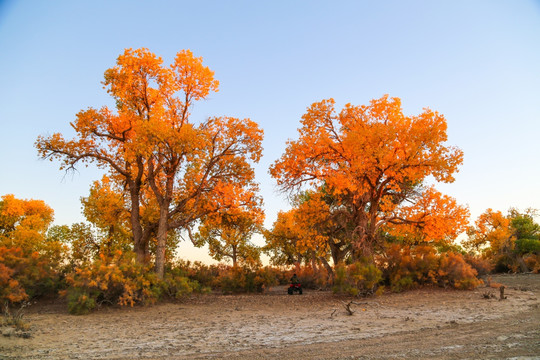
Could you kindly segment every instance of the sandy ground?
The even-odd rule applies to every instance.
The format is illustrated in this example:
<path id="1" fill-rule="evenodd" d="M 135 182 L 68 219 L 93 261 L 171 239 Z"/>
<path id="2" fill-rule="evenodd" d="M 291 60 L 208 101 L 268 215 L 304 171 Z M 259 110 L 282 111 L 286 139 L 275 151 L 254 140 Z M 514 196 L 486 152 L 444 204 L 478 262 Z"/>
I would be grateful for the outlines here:
<path id="1" fill-rule="evenodd" d="M 497 290 L 484 287 L 471 291 L 461 291 L 438 289 L 425 289 L 398 294 L 387 294 L 377 298 L 357 299 L 360 305 L 353 305 L 354 315 L 348 316 L 341 302 L 349 299 L 337 297 L 329 292 L 305 291 L 303 295 L 287 296 L 285 287 L 277 287 L 262 295 L 208 295 L 193 297 L 182 302 L 165 304 L 144 308 L 105 308 L 86 316 L 70 316 L 61 304 L 39 304 L 28 309 L 25 319 L 32 325 L 32 337 L 28 339 L 0 336 L 0 359 L 261 359 L 272 358 L 295 359 L 392 359 L 399 358 L 480 359 L 540 359 L 540 275 L 526 274 L 493 276 L 493 281 L 505 284 L 507 299 L 499 302 Z M 485 299 L 481 296 L 486 292 L 492 292 L 497 298 Z"/>

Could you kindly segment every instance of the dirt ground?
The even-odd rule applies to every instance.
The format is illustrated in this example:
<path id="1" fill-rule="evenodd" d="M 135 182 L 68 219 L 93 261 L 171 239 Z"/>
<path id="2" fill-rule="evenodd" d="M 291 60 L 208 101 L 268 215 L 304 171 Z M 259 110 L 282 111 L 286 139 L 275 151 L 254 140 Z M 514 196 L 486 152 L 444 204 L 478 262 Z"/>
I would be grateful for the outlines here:
<path id="1" fill-rule="evenodd" d="M 262 295 L 207 295 L 193 297 L 182 302 L 165 304 L 150 307 L 120 308 L 105 308 L 86 316 L 70 316 L 61 304 L 37 304 L 28 309 L 25 320 L 31 324 L 31 339 L 0 335 L 0 359 L 261 359 L 272 358 L 295 359 L 405 359 L 419 358 L 458 359 L 540 359 L 540 275 L 525 274 L 493 276 L 493 280 L 506 286 L 507 300 L 498 301 L 499 291 L 493 288 L 481 287 L 473 291 L 462 291 L 438 289 L 425 289 L 367 299 L 355 299 L 361 304 L 352 306 L 355 314 L 348 316 L 341 302 L 351 299 L 334 296 L 331 292 L 305 291 L 303 295 L 287 296 L 285 287 L 277 287 Z M 485 292 L 492 292 L 497 298 L 483 299 Z"/>

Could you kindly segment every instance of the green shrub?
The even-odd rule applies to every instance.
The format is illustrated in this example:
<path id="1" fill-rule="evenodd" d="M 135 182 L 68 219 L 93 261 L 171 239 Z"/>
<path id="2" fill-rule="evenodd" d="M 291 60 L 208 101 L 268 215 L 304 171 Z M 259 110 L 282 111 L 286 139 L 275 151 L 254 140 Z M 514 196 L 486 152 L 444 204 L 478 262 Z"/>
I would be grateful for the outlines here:
<path id="1" fill-rule="evenodd" d="M 92 296 L 83 290 L 79 289 L 75 289 L 69 292 L 67 297 L 68 303 L 68 310 L 70 314 L 77 315 L 84 315 L 90 313 L 96 306 L 96 300 L 98 293 L 94 291 Z"/>
<path id="2" fill-rule="evenodd" d="M 184 273 L 189 279 L 195 281 L 199 284 L 202 289 L 215 288 L 217 285 L 216 280 L 219 276 L 220 270 L 223 266 L 217 265 L 207 265 L 197 261 L 198 262 L 191 263 L 190 261 L 186 261 L 180 260 L 175 266 L 176 268 L 181 269 Z"/>
<path id="3" fill-rule="evenodd" d="M 184 267 L 172 267 L 166 272 L 164 278 L 160 283 L 162 294 L 164 294 L 168 297 L 174 299 L 180 299 L 194 292 L 199 293 L 204 292 L 208 292 L 210 288 L 201 286 L 198 281 L 187 278 L 187 273 Z"/>
<path id="4" fill-rule="evenodd" d="M 515 241 L 515 245 L 516 249 L 519 254 L 540 254 L 540 240 L 538 239 L 533 239 L 535 238 L 530 239 L 522 238 L 523 239 L 518 239 Z"/>
<path id="5" fill-rule="evenodd" d="M 269 287 L 278 284 L 273 268 L 261 268 L 254 270 L 248 267 L 234 266 L 221 266 L 219 274 L 215 281 L 216 287 L 226 294 L 235 293 L 241 293 L 262 292 Z"/>
<path id="6" fill-rule="evenodd" d="M 411 276 L 407 275 L 403 277 L 397 276 L 392 279 L 391 280 L 391 290 L 394 292 L 400 292 L 414 288 L 417 285 L 413 280 Z"/>
<path id="7" fill-rule="evenodd" d="M 366 259 L 362 259 L 359 261 L 347 266 L 340 264 L 335 269 L 335 274 L 333 290 L 334 293 L 343 293 L 355 296 L 367 296 L 375 294 L 379 288 L 379 285 L 382 279 L 382 272 L 377 268 L 375 264 Z"/>

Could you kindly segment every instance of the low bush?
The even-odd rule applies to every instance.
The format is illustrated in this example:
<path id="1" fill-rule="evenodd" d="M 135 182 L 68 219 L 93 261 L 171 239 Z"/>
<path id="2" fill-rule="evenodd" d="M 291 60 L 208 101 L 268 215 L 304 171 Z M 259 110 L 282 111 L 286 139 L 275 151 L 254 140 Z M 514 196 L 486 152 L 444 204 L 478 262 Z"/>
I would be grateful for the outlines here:
<path id="1" fill-rule="evenodd" d="M 494 267 L 492 263 L 487 259 L 481 256 L 475 255 L 469 255 L 464 255 L 464 259 L 471 267 L 477 271 L 477 276 L 481 277 L 489 274 L 493 271 Z"/>
<path id="2" fill-rule="evenodd" d="M 132 306 L 137 303 L 146 304 L 154 303 L 160 295 L 162 289 L 159 285 L 154 272 L 149 267 L 138 264 L 133 253 L 117 251 L 109 257 L 102 254 L 94 262 L 76 267 L 73 272 L 66 276 L 66 281 L 70 287 L 64 293 L 68 298 L 68 307 L 71 314 L 83 314 L 89 312 L 101 303 L 118 304 L 122 306 Z"/>
<path id="3" fill-rule="evenodd" d="M 534 273 L 540 273 L 540 255 L 536 254 L 528 254 L 523 257 L 523 259 L 525 264 L 529 270 L 530 271 Z"/>
<path id="4" fill-rule="evenodd" d="M 263 292 L 269 288 L 269 287 L 274 286 L 279 284 L 279 279 L 281 272 L 277 269 L 272 267 L 266 266 L 267 267 L 262 267 L 255 270 L 255 276 L 253 281 L 254 287 L 256 292 Z"/>
<path id="5" fill-rule="evenodd" d="M 361 260 L 348 266 L 341 264 L 335 267 L 335 272 L 334 285 L 332 289 L 334 293 L 348 294 L 354 296 L 368 296 L 381 293 L 383 288 L 379 286 L 382 280 L 382 271 L 377 268 L 375 264 L 366 259 L 361 259 Z"/>
<path id="6" fill-rule="evenodd" d="M 451 253 L 443 253 L 440 258 L 438 271 L 437 274 L 438 285 L 445 287 L 449 286 L 458 289 L 467 290 L 475 288 L 483 282 L 476 278 L 477 271 L 470 266 L 464 259 L 462 255 L 450 252 Z"/>
<path id="7" fill-rule="evenodd" d="M 494 270 L 495 273 L 515 273 L 520 272 L 519 255 L 511 253 L 504 253 L 493 256 Z"/>
<path id="8" fill-rule="evenodd" d="M 161 290 L 161 294 L 168 297 L 172 299 L 180 299 L 194 292 L 199 293 L 205 292 L 209 292 L 210 288 L 201 286 L 198 281 L 189 279 L 182 270 L 183 269 L 173 268 L 168 271 L 165 275 L 163 280 L 160 283 Z"/>
<path id="9" fill-rule="evenodd" d="M 440 254 L 431 246 L 423 245 L 412 247 L 395 244 L 388 249 L 384 257 L 380 257 L 379 261 L 383 269 L 384 278 L 394 292 L 398 292 L 409 289 L 425 285 L 435 285 L 445 287 L 449 286 L 459 289 L 471 289 L 482 283 L 476 278 L 478 272 L 469 264 L 465 260 L 461 253 L 447 252 Z"/>
<path id="10" fill-rule="evenodd" d="M 79 315 L 84 315 L 89 313 L 96 308 L 96 300 L 99 295 L 99 291 L 93 290 L 87 290 L 79 288 L 74 288 L 67 291 L 68 311 L 70 314 Z"/>
<path id="11" fill-rule="evenodd" d="M 236 266 L 225 266 L 221 265 L 218 277 L 215 279 L 215 283 L 218 289 L 227 294 L 234 293 L 239 293 L 262 292 L 269 287 L 277 284 L 277 279 L 274 272 L 270 268 L 266 267 L 255 270 L 246 267 Z"/>
<path id="12" fill-rule="evenodd" d="M 191 261 L 178 260 L 173 267 L 177 269 L 182 272 L 182 274 L 191 280 L 197 282 L 202 289 L 213 289 L 216 285 L 216 280 L 220 273 L 220 265 L 207 265 L 201 262 L 197 261 L 192 263 Z"/>
<path id="13" fill-rule="evenodd" d="M 284 273 L 285 280 L 285 284 L 289 284 L 291 279 L 294 274 L 296 274 L 303 288 L 308 289 L 322 289 L 328 287 L 328 279 L 327 272 L 322 269 L 315 269 L 310 266 L 303 266 L 305 267 L 296 266 L 295 269 L 288 271 Z"/>
<path id="14" fill-rule="evenodd" d="M 0 246 L 0 303 L 7 301 L 13 304 L 26 300 L 46 295 L 54 295 L 59 287 L 62 280 L 60 269 L 52 264 L 49 258 L 37 251 L 25 251 L 19 247 L 10 247 Z"/>

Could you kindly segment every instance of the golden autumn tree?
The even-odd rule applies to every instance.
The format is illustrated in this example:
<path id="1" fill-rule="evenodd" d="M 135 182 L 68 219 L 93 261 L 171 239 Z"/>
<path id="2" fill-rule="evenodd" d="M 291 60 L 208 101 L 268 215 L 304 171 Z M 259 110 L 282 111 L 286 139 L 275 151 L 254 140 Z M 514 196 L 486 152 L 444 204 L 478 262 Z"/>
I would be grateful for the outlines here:
<path id="1" fill-rule="evenodd" d="M 468 238 L 464 245 L 474 253 L 480 253 L 495 265 L 495 271 L 505 272 L 509 271 L 518 272 L 526 272 L 540 268 L 540 225 L 534 221 L 535 209 L 528 209 L 523 213 L 514 208 L 510 208 L 507 215 L 489 208 L 475 220 L 474 226 L 470 226 L 467 230 Z"/>
<path id="2" fill-rule="evenodd" d="M 332 197 L 323 188 L 316 191 L 306 191 L 299 194 L 292 201 L 294 206 L 291 210 L 279 213 L 277 219 L 270 230 L 265 232 L 266 243 L 265 250 L 272 258 L 273 262 L 277 264 L 298 264 L 302 262 L 309 263 L 314 270 L 318 270 L 318 265 L 324 266 L 329 275 L 333 277 L 333 271 L 328 261 L 332 258 L 334 265 L 343 262 L 351 250 L 351 242 L 342 236 L 344 232 L 340 220 L 339 209 L 335 209 Z"/>
<path id="3" fill-rule="evenodd" d="M 106 169 L 109 173 L 109 178 L 124 186 L 128 195 L 130 207 L 130 222 L 134 248 L 139 262 L 145 262 L 148 258 L 148 243 L 157 225 L 153 224 L 144 228 L 141 222 L 140 205 L 145 180 L 146 162 L 146 148 L 143 141 L 146 124 L 152 117 L 161 115 L 165 95 L 170 93 L 167 72 L 162 66 L 162 60 L 145 49 L 127 49 L 117 60 L 117 66 L 105 72 L 104 86 L 116 101 L 117 112 L 115 112 L 105 106 L 100 109 L 88 108 L 77 113 L 75 122 L 70 123 L 77 135 L 71 140 L 65 139 L 62 134 L 56 133 L 50 136 L 39 136 L 35 144 L 42 159 L 57 159 L 61 161 L 61 169 L 70 170 L 83 163 L 95 163 L 99 168 Z"/>
<path id="4" fill-rule="evenodd" d="M 476 251 L 487 250 L 490 256 L 493 254 L 501 254 L 506 251 L 513 249 L 515 240 L 511 227 L 511 220 L 500 211 L 495 211 L 489 207 L 485 212 L 481 214 L 475 222 L 475 226 L 469 227 L 467 231 L 469 238 L 466 244 L 468 247 Z"/>
<path id="5" fill-rule="evenodd" d="M 257 185 L 254 181 L 254 171 L 250 163 L 259 161 L 261 154 L 262 131 L 255 122 L 248 119 L 241 120 L 235 118 L 223 117 L 221 118 L 211 118 L 194 128 L 188 123 L 176 125 L 179 130 L 179 138 L 166 137 L 158 143 L 149 161 L 149 170 L 148 181 L 159 206 L 159 217 L 157 233 L 156 268 L 158 275 L 162 276 L 162 271 L 165 260 L 165 248 L 168 231 L 172 229 L 190 229 L 196 221 L 229 208 L 246 205 L 253 201 L 254 194 L 257 190 Z M 184 126 L 189 138 L 187 145 L 182 142 Z M 188 134 L 195 130 L 195 134 Z"/>
<path id="6" fill-rule="evenodd" d="M 384 226 L 415 225 L 420 229 L 428 224 L 428 220 L 438 221 L 435 213 L 441 206 L 421 206 L 435 201 L 446 202 L 446 208 L 456 205 L 450 198 L 437 195 L 434 190 L 423 186 L 426 178 L 431 177 L 440 182 L 452 182 L 463 157 L 462 151 L 446 144 L 447 138 L 445 117 L 436 112 L 426 109 L 417 116 L 405 116 L 402 111 L 400 99 L 383 96 L 367 105 L 357 106 L 348 104 L 337 114 L 333 98 L 312 104 L 303 116 L 298 140 L 289 141 L 285 153 L 271 166 L 270 171 L 283 191 L 292 192 L 324 186 L 339 202 L 344 209 L 342 221 L 348 224 L 345 229 L 354 249 L 354 256 L 371 255 L 383 243 L 382 230 Z M 448 228 L 449 224 L 430 224 L 431 236 L 439 235 L 443 232 L 438 226 Z"/>
<path id="7" fill-rule="evenodd" d="M 83 162 L 91 162 L 108 171 L 110 179 L 125 189 L 134 248 L 140 263 L 149 259 L 149 245 L 152 238 L 156 238 L 155 267 L 159 277 L 163 277 L 167 238 L 171 231 L 188 228 L 201 217 L 228 206 L 227 202 L 240 188 L 253 186 L 254 175 L 251 163 L 260 160 L 262 132 L 252 120 L 221 117 L 194 123 L 190 118 L 190 110 L 196 102 L 207 98 L 209 93 L 218 89 L 218 81 L 214 79 L 214 73 L 188 50 L 180 51 L 170 66 L 163 66 L 163 60 L 146 49 L 127 49 L 117 60 L 117 66 L 106 70 L 104 85 L 116 103 L 116 112 L 106 107 L 81 111 L 72 125 L 77 135 L 73 140 L 65 140 L 61 134 L 38 138 L 36 145 L 42 158 L 58 159 L 62 161 L 62 168 L 70 169 Z M 157 210 L 154 221 L 145 221 L 141 212 L 145 203 L 155 205 Z"/>
<path id="8" fill-rule="evenodd" d="M 47 233 L 48 238 L 69 245 L 68 268 L 69 269 L 89 263 L 96 259 L 103 250 L 103 243 L 99 235 L 91 225 L 83 222 L 74 223 L 70 226 L 66 225 L 54 225 L 50 227 Z"/>
<path id="9" fill-rule="evenodd" d="M 27 249 L 39 249 L 43 244 L 44 237 L 49 226 L 53 220 L 54 212 L 44 201 L 31 199 L 27 200 L 15 198 L 13 194 L 3 195 L 0 204 L 0 240 L 2 245 L 14 247 L 19 247 Z"/>
<path id="10" fill-rule="evenodd" d="M 278 212 L 276 221 L 273 224 L 271 230 L 265 230 L 264 233 L 266 244 L 262 250 L 269 255 L 271 262 L 275 265 L 293 265 L 300 264 L 306 259 L 308 259 L 308 254 L 299 250 L 300 246 L 297 246 L 300 239 L 299 229 L 294 217 L 294 213 L 291 209 L 290 211 L 282 211 Z"/>
<path id="11" fill-rule="evenodd" d="M 129 208 L 126 203 L 124 195 L 106 175 L 99 181 L 95 181 L 91 186 L 89 196 L 81 198 L 82 207 L 83 213 L 88 222 L 92 224 L 99 232 L 101 238 L 99 242 L 95 243 L 98 254 L 99 253 L 111 254 L 113 250 L 127 247 L 131 242 L 131 235 L 129 223 Z"/>
<path id="12" fill-rule="evenodd" d="M 224 259 L 231 261 L 233 266 L 237 266 L 238 264 L 251 266 L 260 265 L 260 248 L 253 244 L 251 240 L 254 235 L 262 232 L 262 228 L 264 217 L 264 212 L 260 206 L 261 202 L 259 198 L 253 196 L 253 202 L 250 206 L 238 207 L 233 207 L 206 217 L 203 221 L 197 232 L 194 236 L 195 244 L 198 246 L 208 245 L 210 254 L 215 260 L 220 261 Z"/>
<path id="13" fill-rule="evenodd" d="M 295 218 L 302 230 L 300 246 L 314 251 L 320 261 L 331 275 L 331 268 L 327 262 L 326 258 L 331 258 L 335 265 L 344 262 L 351 254 L 352 246 L 351 240 L 349 236 L 351 227 L 353 226 L 350 222 L 350 211 L 347 207 L 336 194 L 332 193 L 330 189 L 325 186 L 322 186 L 314 190 L 308 190 L 300 194 L 295 200 L 293 209 Z"/>
<path id="14" fill-rule="evenodd" d="M 47 236 L 47 230 L 52 222 L 54 213 L 52 209 L 42 200 L 26 199 L 19 199 L 10 194 L 2 196 L 0 203 L 0 301 L 18 302 L 27 298 L 41 295 L 49 291 L 54 291 L 55 284 L 67 249 L 63 243 Z"/>

